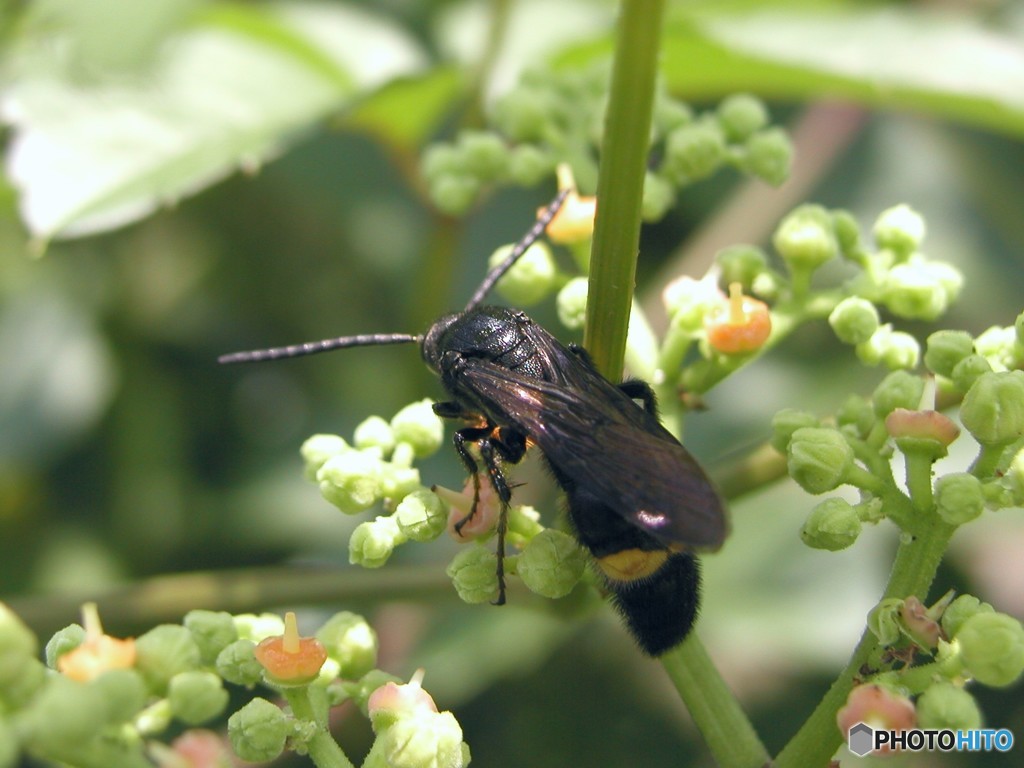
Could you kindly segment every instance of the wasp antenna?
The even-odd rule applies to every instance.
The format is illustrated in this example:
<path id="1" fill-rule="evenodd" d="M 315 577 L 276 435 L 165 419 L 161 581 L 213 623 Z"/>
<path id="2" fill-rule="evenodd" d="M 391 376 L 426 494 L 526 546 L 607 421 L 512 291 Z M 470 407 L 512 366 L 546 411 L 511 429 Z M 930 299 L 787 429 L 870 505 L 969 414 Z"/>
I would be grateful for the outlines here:
<path id="1" fill-rule="evenodd" d="M 516 243 L 509 255 L 499 264 L 489 271 L 466 306 L 464 311 L 468 312 L 477 307 L 501 278 L 543 233 L 546 227 L 554 217 L 562 206 L 570 190 L 565 189 L 560 191 L 548 206 L 541 212 L 533 226 L 520 241 Z"/>
<path id="2" fill-rule="evenodd" d="M 311 355 L 350 347 L 422 342 L 423 336 L 416 335 L 393 333 L 395 334 L 367 334 L 327 339 L 280 347 L 236 352 L 219 356 L 218 363 L 225 364 L 258 362 Z"/>

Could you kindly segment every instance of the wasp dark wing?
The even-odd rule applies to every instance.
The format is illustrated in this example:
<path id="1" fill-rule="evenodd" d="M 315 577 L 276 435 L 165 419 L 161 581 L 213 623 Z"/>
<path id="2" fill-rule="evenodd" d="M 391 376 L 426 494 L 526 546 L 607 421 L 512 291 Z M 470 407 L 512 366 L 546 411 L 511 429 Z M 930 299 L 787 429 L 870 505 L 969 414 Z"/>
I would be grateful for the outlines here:
<path id="1" fill-rule="evenodd" d="M 722 504 L 710 481 L 695 460 L 672 435 L 659 424 L 658 419 L 601 376 L 585 358 L 573 354 L 552 339 L 548 351 L 562 358 L 557 366 L 561 381 L 554 383 L 525 376 L 482 359 L 465 359 L 457 375 L 461 385 L 472 390 L 476 400 L 491 414 L 501 414 L 499 421 L 523 432 L 537 444 L 562 484 L 583 488 L 627 520 L 667 545 L 678 544 L 703 548 L 718 548 L 726 536 L 726 521 Z"/>

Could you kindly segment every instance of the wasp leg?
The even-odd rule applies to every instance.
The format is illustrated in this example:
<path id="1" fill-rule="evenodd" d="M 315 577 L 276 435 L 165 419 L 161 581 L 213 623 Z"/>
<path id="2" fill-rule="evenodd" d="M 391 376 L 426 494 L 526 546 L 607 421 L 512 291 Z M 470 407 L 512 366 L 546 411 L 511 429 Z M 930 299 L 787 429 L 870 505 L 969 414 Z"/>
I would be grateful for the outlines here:
<path id="1" fill-rule="evenodd" d="M 625 394 L 632 399 L 641 401 L 645 410 L 652 415 L 657 416 L 657 406 L 655 393 L 649 384 L 641 380 L 631 379 L 623 382 L 619 385 L 619 389 Z"/>

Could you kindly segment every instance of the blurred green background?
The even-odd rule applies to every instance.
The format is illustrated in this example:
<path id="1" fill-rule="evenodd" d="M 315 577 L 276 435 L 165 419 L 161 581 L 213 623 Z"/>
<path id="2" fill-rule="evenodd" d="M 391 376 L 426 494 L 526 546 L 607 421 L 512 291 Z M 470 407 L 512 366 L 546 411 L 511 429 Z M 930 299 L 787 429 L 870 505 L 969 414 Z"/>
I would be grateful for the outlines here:
<path id="1" fill-rule="evenodd" d="M 0 193 L 0 594 L 45 634 L 77 619 L 71 605 L 97 596 L 111 634 L 133 634 L 194 607 L 273 610 L 307 606 L 306 621 L 344 607 L 365 612 L 382 637 L 382 667 L 405 676 L 421 665 L 439 706 L 456 712 L 478 765 L 700 766 L 710 761 L 659 666 L 638 656 L 610 611 L 584 593 L 552 603 L 515 591 L 504 609 L 459 604 L 442 574 L 452 546 L 405 547 L 381 573 L 347 568 L 347 535 L 360 520 L 341 516 L 303 478 L 298 446 L 315 431 L 348 435 L 369 414 L 389 417 L 410 400 L 443 394 L 411 347 L 364 349 L 264 366 L 218 368 L 216 355 L 239 349 L 374 331 L 420 332 L 433 317 L 464 304 L 494 248 L 519 237 L 554 188 L 493 191 L 462 221 L 438 215 L 417 181 L 416 154 L 421 144 L 473 118 L 471 76 L 425 105 L 394 92 L 393 133 L 369 130 L 346 111 L 294 133 L 255 174 L 238 173 L 116 231 L 49 242 L 42 257 L 19 213 L 18 180 L 8 176 Z M 1024 157 L 1020 125 L 991 126 L 953 104 L 915 110 L 880 89 L 871 100 L 836 101 L 851 89 L 738 74 L 731 81 L 672 89 L 700 109 L 739 87 L 766 97 L 774 120 L 792 129 L 799 163 L 794 178 L 779 191 L 726 173 L 687 189 L 667 218 L 643 231 L 638 291 L 649 308 L 670 276 L 702 274 L 717 248 L 737 242 L 766 243 L 777 218 L 803 200 L 851 209 L 867 230 L 881 209 L 906 201 L 928 219 L 928 255 L 954 263 L 967 276 L 963 295 L 941 324 L 906 327 L 921 340 L 938 326 L 969 330 L 1011 324 L 1024 305 Z M 896 534 L 887 526 L 867 532 L 851 551 L 824 554 L 802 547 L 797 533 L 813 500 L 780 482 L 732 503 L 733 536 L 721 553 L 704 559 L 707 585 L 700 632 L 773 752 L 794 732 L 849 654 L 887 575 Z M 767 439 L 772 413 L 790 405 L 829 414 L 850 393 L 868 394 L 885 372 L 862 368 L 824 325 L 809 328 L 711 393 L 705 410 L 687 420 L 687 446 L 715 472 Z M 1024 519 L 1006 511 L 960 531 L 935 589 L 969 591 L 1024 619 Z M 497 13 L 502 3 L 390 2 L 365 4 L 422 53 L 419 78 L 444 84 L 441 62 L 470 71 L 474 56 L 459 49 L 471 19 Z M 551 14 L 552 52 L 600 38 L 614 14 L 612 4 L 509 4 Z M 965 30 L 996 30 L 1020 58 L 1024 17 L 1016 2 L 941 4 Z M 160 0 L 167 19 L 120 19 L 118 47 L 145 51 L 203 3 Z M 1019 688 L 975 690 L 990 723 L 1024 737 L 1024 696 Z M 535 49 L 537 25 L 510 23 L 491 83 L 510 82 Z M 453 452 L 444 450 L 421 467 L 425 481 L 459 487 L 462 472 Z M 548 517 L 558 509 L 550 481 L 529 465 L 517 476 Z M 1007 756 L 941 757 L 941 765 L 1018 765 L 1020 746 Z M 9 16 L 3 30 L 12 47 L 32 37 L 22 16 Z M 342 744 L 370 743 L 361 718 L 345 719 Z M 903 3 L 859 3 L 881 24 Z M 529 310 L 566 341 L 549 305 Z M 805 3 L 758 3 L 764 9 L 810 14 Z M 713 4 L 669 4 L 677 21 Z M 971 458 L 962 441 L 945 466 L 960 470 Z M 870 59 L 873 39 L 849 38 L 850 49 Z M 197 580 L 146 582 L 156 576 L 209 572 Z M 72 17 L 46 14 L 93 41 Z M 592 17 L 593 29 L 572 27 L 574 13 Z M 19 127 L 8 111 L 9 153 Z M 1024 93 L 1019 63 L 1006 69 Z M 960 70 L 971 91 L 971 61 Z M 753 4 L 727 3 L 740 16 Z"/>

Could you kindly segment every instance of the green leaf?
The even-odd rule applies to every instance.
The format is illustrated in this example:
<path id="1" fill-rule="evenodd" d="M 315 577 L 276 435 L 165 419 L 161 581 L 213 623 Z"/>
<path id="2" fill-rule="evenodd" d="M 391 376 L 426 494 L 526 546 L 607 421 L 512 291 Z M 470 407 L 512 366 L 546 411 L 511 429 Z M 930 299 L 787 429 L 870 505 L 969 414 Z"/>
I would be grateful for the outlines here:
<path id="1" fill-rule="evenodd" d="M 395 149 L 411 153 L 417 151 L 432 135 L 445 116 L 447 110 L 459 99 L 467 95 L 468 82 L 459 69 L 449 67 L 434 69 L 418 77 L 395 80 L 375 92 L 357 105 L 346 115 L 344 123 L 346 127 L 363 130 Z"/>
<path id="2" fill-rule="evenodd" d="M 7 157 L 8 176 L 19 192 L 21 215 L 33 235 L 42 240 L 79 236 L 121 226 L 206 187 L 240 168 L 255 168 L 278 153 L 302 131 L 345 106 L 353 97 L 393 78 L 418 71 L 424 63 L 420 49 L 405 36 L 368 15 L 338 5 L 295 3 L 258 6 L 224 3 L 210 6 L 189 29 L 167 40 L 151 70 L 133 77 L 85 82 L 57 61 L 55 41 L 37 40 L 35 46 L 23 45 L 13 59 L 14 78 L 4 95 L 3 114 L 14 130 Z"/>
<path id="3" fill-rule="evenodd" d="M 869 106 L 917 111 L 1013 135 L 1024 135 L 1024 47 L 1008 35 L 989 29 L 967 15 L 947 16 L 911 8 L 863 8 L 847 7 L 773 9 L 739 15 L 706 10 L 699 16 L 676 14 L 666 26 L 662 65 L 666 85 L 674 92 L 688 98 L 716 98 L 740 90 L 750 90 L 763 96 L 796 100 L 829 97 L 847 98 Z M 607 54 L 610 42 L 602 38 L 566 51 L 559 60 L 562 65 L 574 65 Z"/>

